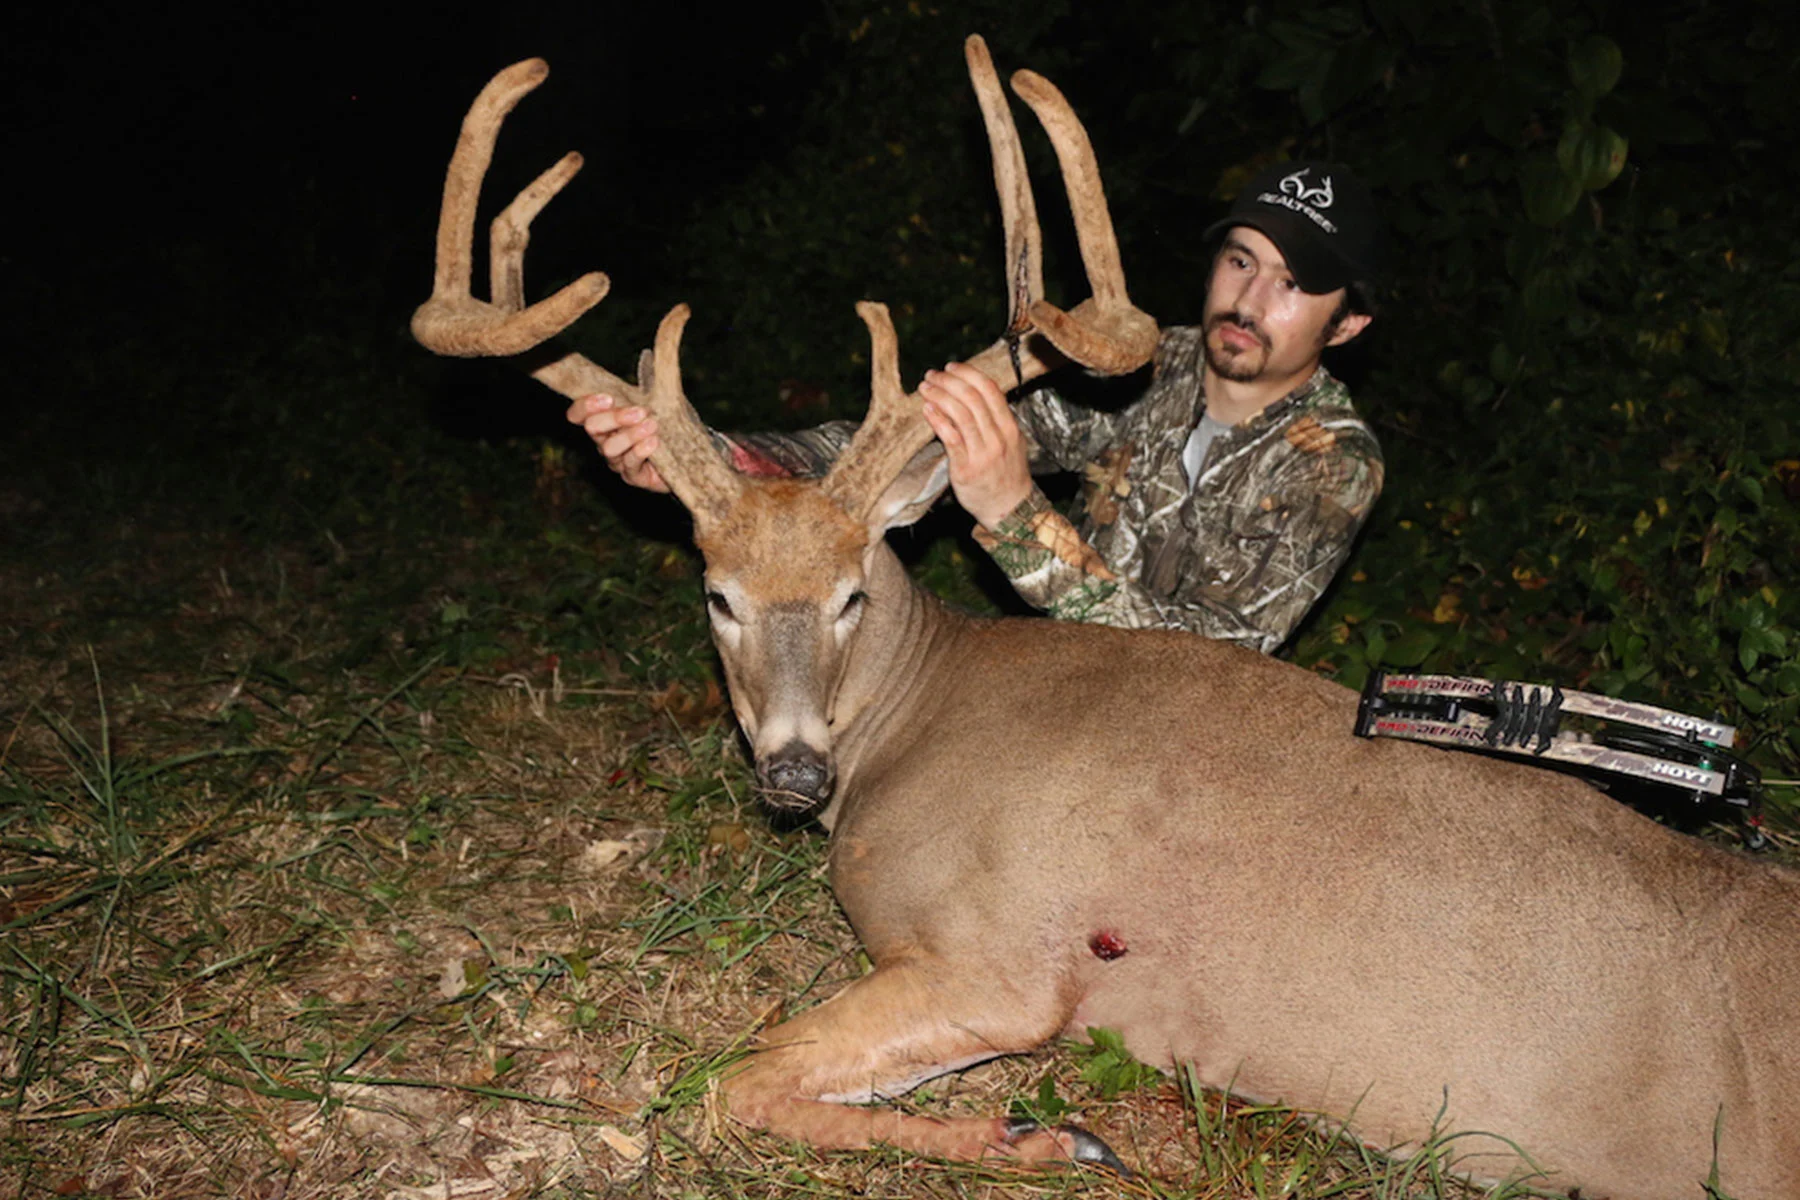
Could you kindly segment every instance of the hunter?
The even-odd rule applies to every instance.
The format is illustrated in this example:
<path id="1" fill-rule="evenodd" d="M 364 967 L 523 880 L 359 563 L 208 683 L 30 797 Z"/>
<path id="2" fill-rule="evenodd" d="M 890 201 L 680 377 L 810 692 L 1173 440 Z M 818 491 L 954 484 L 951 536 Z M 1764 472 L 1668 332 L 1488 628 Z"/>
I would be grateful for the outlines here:
<path id="1" fill-rule="evenodd" d="M 1348 389 L 1321 364 L 1322 351 L 1360 336 L 1374 316 L 1372 288 L 1381 268 L 1381 228 L 1372 194 L 1342 165 L 1300 161 L 1259 172 L 1204 237 L 1218 240 L 1201 325 L 1165 328 L 1155 352 L 1151 383 L 1140 399 L 1116 413 L 1085 409 L 1041 385 L 1010 406 L 997 385 L 963 362 L 927 373 L 918 390 L 927 419 L 946 451 L 953 494 L 977 523 L 975 534 L 1023 599 L 1056 618 L 1129 627 L 1174 627 L 1271 653 L 1285 641 L 1340 569 L 1382 485 L 1383 462 L 1375 436 L 1353 408 Z M 634 486 L 667 491 L 648 458 L 658 447 L 655 421 L 641 408 L 616 409 L 612 396 L 576 400 L 566 416 L 588 432 L 613 470 Z M 854 423 L 836 422 L 796 433 L 722 436 L 738 468 L 765 474 L 821 475 L 854 433 Z M 1080 472 L 1084 484 L 1072 521 L 1053 508 L 1032 475 L 1058 470 Z"/>

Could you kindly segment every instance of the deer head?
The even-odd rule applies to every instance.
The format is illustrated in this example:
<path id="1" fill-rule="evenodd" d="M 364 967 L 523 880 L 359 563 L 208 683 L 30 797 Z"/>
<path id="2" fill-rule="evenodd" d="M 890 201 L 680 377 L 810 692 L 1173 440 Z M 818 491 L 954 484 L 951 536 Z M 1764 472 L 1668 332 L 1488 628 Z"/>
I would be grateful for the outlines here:
<path id="1" fill-rule="evenodd" d="M 663 319 L 634 385 L 574 353 L 536 367 L 532 376 L 570 399 L 604 391 L 655 413 L 662 447 L 651 461 L 693 518 L 695 539 L 705 559 L 709 616 L 738 719 L 752 745 L 760 778 L 776 806 L 811 810 L 827 802 L 833 793 L 837 734 L 869 696 L 848 680 L 852 664 L 899 636 L 892 597 L 908 587 L 881 537 L 887 529 L 916 520 L 943 491 L 948 477 L 917 398 L 899 382 L 896 334 L 884 305 L 865 301 L 857 306 L 872 338 L 872 400 L 867 418 L 842 456 L 823 480 L 773 480 L 742 477 L 729 466 L 682 391 L 678 344 L 690 312 L 679 304 Z M 1154 320 L 1130 304 L 1092 145 L 1066 100 L 1048 81 L 1027 70 L 1014 74 L 1013 87 L 1039 117 L 1058 155 L 1093 295 L 1066 312 L 1043 300 L 1040 230 L 1016 129 L 983 40 L 970 36 L 964 52 L 988 131 L 1003 214 L 1010 317 L 1009 334 L 968 361 L 1003 387 L 1017 386 L 1068 360 L 1105 374 L 1125 374 L 1148 362 L 1158 334 Z M 524 303 L 523 258 L 533 218 L 581 169 L 581 156 L 570 153 L 526 188 L 492 223 L 490 302 L 471 295 L 472 241 L 479 190 L 504 116 L 548 76 L 547 64 L 534 58 L 505 69 L 484 88 L 467 115 L 447 176 L 438 233 L 434 295 L 414 313 L 413 334 L 441 355 L 509 357 L 542 346 L 605 296 L 609 285 L 603 273 L 589 273 L 537 304 Z"/>
<path id="2" fill-rule="evenodd" d="M 738 719 L 752 745 L 765 800 L 778 809 L 811 811 L 830 799 L 835 779 L 834 736 L 861 708 L 863 689 L 844 687 L 859 643 L 889 645 L 902 636 L 909 587 L 882 538 L 887 529 L 917 521 L 949 481 L 940 446 L 928 442 L 894 473 L 869 467 L 867 453 L 890 443 L 862 438 L 861 433 L 823 481 L 739 478 L 738 496 L 721 520 L 695 515 L 695 538 L 705 560 L 708 613 Z M 872 402 L 863 430 L 904 429 L 923 420 L 899 381 L 896 336 L 885 306 L 865 301 L 857 306 L 873 341 Z"/>

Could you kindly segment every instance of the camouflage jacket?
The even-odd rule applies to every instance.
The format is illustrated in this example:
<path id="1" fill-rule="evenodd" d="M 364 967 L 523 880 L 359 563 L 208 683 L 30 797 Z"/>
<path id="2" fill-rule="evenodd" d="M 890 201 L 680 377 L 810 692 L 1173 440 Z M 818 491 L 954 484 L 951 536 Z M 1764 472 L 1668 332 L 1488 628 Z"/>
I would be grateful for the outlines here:
<path id="1" fill-rule="evenodd" d="M 1383 464 L 1377 440 L 1352 407 L 1347 389 L 1322 367 L 1293 393 L 1214 438 L 1192 488 L 1181 462 L 1182 450 L 1203 413 L 1204 348 L 1200 328 L 1165 329 L 1156 352 L 1151 385 L 1140 399 L 1120 412 L 1098 412 L 1073 405 L 1049 388 L 1040 388 L 1014 405 L 1036 471 L 1080 471 L 1084 486 L 1071 519 L 1057 512 L 1038 488 L 993 530 L 977 527 L 976 535 L 1025 600 L 1059 618 L 1128 627 L 1175 627 L 1273 653 L 1316 601 L 1343 562 L 1383 482 Z M 797 434 L 733 437 L 732 451 L 741 469 L 819 475 L 846 443 L 854 426 L 835 423 Z"/>

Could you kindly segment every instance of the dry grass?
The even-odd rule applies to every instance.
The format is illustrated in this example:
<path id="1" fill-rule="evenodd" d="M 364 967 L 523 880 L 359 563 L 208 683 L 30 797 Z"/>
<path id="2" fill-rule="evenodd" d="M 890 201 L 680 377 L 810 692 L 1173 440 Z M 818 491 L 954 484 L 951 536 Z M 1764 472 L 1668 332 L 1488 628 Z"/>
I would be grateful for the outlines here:
<path id="1" fill-rule="evenodd" d="M 170 533 L 119 539 L 0 576 L 0 623 L 23 635 L 4 666 L 0 840 L 0 1176 L 5 1196 L 242 1197 L 809 1196 L 977 1197 L 1091 1194 L 1194 1197 L 1455 1195 L 1426 1161 L 1398 1168 L 1311 1127 L 1294 1114 L 1193 1096 L 1169 1080 L 1107 1098 L 1082 1076 L 1082 1053 L 1048 1050 L 939 1081 L 908 1100 L 922 1111 L 994 1113 L 1020 1103 L 1064 1104 L 1144 1172 L 1137 1180 L 930 1163 L 888 1151 L 823 1155 L 734 1128 L 716 1112 L 711 1081 L 752 1032 L 783 1009 L 825 997 L 865 966 L 821 874 L 822 843 L 814 833 L 776 834 L 755 810 L 726 709 L 706 672 L 645 681 L 638 658 L 697 618 L 649 605 L 617 645 L 565 661 L 544 649 L 542 624 L 485 617 L 496 649 L 482 668 L 451 668 L 415 631 L 465 626 L 450 583 L 427 588 L 389 613 L 377 653 L 347 667 L 346 581 L 379 578 L 380 545 L 248 552 L 222 536 Z M 412 546 L 444 582 L 481 575 L 468 544 Z M 656 547 L 627 558 L 661 580 L 692 575 L 689 561 Z"/>

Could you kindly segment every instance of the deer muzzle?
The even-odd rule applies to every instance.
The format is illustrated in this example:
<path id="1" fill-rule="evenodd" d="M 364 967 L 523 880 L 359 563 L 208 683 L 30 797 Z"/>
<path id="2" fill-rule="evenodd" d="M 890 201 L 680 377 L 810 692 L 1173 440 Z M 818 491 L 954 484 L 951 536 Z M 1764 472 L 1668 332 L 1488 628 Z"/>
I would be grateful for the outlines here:
<path id="1" fill-rule="evenodd" d="M 824 806 L 830 799 L 835 783 L 835 765 L 830 757 L 797 738 L 788 742 L 775 752 L 758 758 L 756 768 L 764 802 L 774 809 L 784 812 L 811 812 Z"/>

